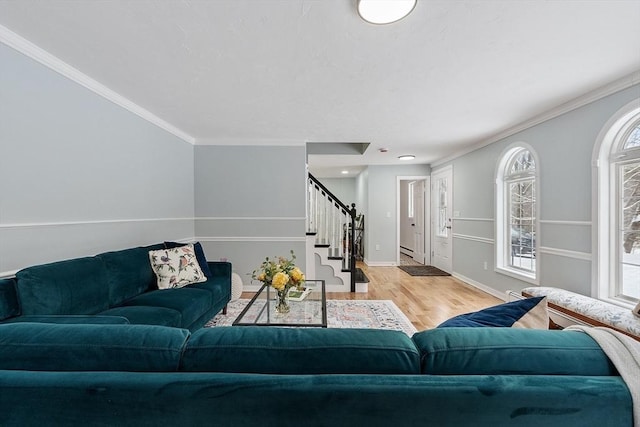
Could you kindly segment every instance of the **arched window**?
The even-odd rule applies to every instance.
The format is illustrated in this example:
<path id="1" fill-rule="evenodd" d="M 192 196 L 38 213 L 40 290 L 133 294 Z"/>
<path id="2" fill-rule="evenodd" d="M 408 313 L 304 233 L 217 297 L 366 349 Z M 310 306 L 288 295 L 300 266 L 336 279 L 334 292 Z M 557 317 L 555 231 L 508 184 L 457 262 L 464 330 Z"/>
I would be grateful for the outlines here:
<path id="1" fill-rule="evenodd" d="M 496 213 L 496 266 L 499 271 L 537 284 L 537 260 L 536 262 L 538 221 L 536 157 L 532 149 L 525 144 L 517 144 L 507 149 L 501 158 L 498 168 L 496 182 L 497 186 L 496 197 L 497 204 Z"/>
<path id="2" fill-rule="evenodd" d="M 600 157 L 602 167 L 599 173 L 606 176 L 599 177 L 600 191 L 600 217 L 598 223 L 598 233 L 600 244 L 598 253 L 600 269 L 599 280 L 599 297 L 632 304 L 640 299 L 640 111 L 635 103 L 636 107 L 616 121 L 609 129 L 602 143 Z"/>

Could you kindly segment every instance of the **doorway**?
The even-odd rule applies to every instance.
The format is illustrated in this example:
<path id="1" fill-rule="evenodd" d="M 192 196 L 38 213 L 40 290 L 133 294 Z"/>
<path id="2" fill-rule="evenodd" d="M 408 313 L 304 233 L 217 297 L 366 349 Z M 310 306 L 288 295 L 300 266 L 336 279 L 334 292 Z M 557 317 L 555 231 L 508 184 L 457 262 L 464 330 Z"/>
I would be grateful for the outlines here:
<path id="1" fill-rule="evenodd" d="M 449 166 L 432 173 L 432 192 L 433 196 L 432 205 L 432 242 L 433 246 L 432 259 L 432 265 L 448 273 L 452 273 L 452 243 L 453 237 L 452 228 L 453 188 L 452 184 L 453 178 L 453 171 L 451 166 Z"/>
<path id="2" fill-rule="evenodd" d="M 399 176 L 397 180 L 397 254 L 396 265 L 427 265 L 431 262 L 430 235 L 430 211 L 429 207 L 430 193 L 430 178 L 426 176 Z"/>

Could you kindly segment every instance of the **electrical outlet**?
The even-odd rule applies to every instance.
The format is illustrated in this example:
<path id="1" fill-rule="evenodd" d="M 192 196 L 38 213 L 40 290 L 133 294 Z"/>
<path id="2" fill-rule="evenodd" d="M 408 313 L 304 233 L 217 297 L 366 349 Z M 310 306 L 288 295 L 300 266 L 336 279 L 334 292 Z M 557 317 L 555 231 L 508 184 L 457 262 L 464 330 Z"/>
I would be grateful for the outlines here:
<path id="1" fill-rule="evenodd" d="M 380 250 L 380 245 L 378 244 L 375 245 L 375 250 L 378 251 Z"/>
<path id="2" fill-rule="evenodd" d="M 483 264 L 484 270 L 487 270 L 488 268 L 488 262 L 486 261 L 485 260 Z"/>

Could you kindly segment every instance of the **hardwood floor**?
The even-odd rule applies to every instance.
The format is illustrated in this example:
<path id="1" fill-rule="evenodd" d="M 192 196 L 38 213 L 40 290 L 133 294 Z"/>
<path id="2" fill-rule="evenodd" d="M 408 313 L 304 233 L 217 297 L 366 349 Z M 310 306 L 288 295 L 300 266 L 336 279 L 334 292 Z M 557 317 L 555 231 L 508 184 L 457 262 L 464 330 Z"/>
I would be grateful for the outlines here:
<path id="1" fill-rule="evenodd" d="M 439 276 L 413 277 L 396 267 L 369 267 L 363 264 L 359 264 L 369 279 L 368 293 L 327 293 L 327 299 L 370 300 L 392 300 L 410 320 L 418 331 L 433 328 L 444 321 L 456 315 L 474 311 L 504 302 L 499 299 L 450 276 Z M 250 298 L 253 293 L 243 293 L 243 298 Z"/>
<path id="2" fill-rule="evenodd" d="M 363 264 L 358 264 L 370 280 L 367 294 L 327 293 L 327 299 L 357 299 L 392 300 L 410 320 L 418 331 L 433 328 L 444 321 L 456 315 L 474 311 L 504 302 L 497 298 L 450 276 L 411 276 L 403 271 L 396 267 L 369 267 Z"/>

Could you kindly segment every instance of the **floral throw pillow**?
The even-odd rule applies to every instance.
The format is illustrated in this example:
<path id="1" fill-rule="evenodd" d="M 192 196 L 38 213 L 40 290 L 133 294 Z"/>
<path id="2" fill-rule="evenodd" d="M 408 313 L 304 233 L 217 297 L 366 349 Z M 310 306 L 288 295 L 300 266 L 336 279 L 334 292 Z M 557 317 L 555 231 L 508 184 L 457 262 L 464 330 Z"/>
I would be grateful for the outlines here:
<path id="1" fill-rule="evenodd" d="M 157 284 L 159 289 L 179 288 L 194 283 L 203 282 L 207 280 L 198 263 L 196 258 L 193 243 L 185 246 L 169 249 L 165 249 L 150 251 L 149 255 L 151 266 L 157 277 Z"/>

